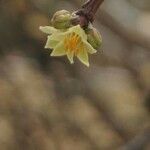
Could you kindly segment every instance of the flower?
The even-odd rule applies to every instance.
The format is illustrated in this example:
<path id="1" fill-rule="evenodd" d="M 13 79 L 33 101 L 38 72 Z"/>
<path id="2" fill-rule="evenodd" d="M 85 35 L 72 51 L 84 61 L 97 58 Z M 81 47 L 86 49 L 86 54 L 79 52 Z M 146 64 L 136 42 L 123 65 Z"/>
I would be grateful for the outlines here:
<path id="1" fill-rule="evenodd" d="M 68 58 L 71 64 L 75 63 L 74 62 L 74 56 L 76 56 L 81 62 L 87 66 L 89 66 L 89 62 L 88 53 L 92 54 L 97 52 L 96 51 L 87 40 L 87 36 L 85 32 L 80 26 L 81 25 L 77 25 L 75 26 L 74 26 L 64 30 L 60 30 L 50 26 L 40 27 L 40 30 L 45 33 L 49 34 L 48 37 L 47 42 L 45 46 L 45 48 L 48 48 L 53 49 L 51 56 L 62 56 L 67 55 Z"/>

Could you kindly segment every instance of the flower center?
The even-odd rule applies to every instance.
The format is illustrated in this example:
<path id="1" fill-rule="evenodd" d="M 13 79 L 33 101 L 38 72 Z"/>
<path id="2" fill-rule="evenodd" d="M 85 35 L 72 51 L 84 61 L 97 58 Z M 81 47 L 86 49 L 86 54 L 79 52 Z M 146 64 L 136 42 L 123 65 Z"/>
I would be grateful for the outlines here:
<path id="1" fill-rule="evenodd" d="M 73 33 L 68 34 L 64 40 L 64 45 L 68 53 L 69 52 L 73 52 L 76 56 L 82 44 L 80 43 L 82 43 L 81 40 L 80 36 L 73 32 Z"/>

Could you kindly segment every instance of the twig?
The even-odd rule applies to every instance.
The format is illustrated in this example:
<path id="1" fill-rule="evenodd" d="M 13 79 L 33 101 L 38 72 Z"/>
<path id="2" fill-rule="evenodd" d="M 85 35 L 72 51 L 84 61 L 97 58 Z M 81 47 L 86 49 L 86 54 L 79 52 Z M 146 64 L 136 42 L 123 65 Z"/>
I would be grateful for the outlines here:
<path id="1" fill-rule="evenodd" d="M 94 20 L 95 15 L 98 9 L 104 0 L 88 0 L 84 5 L 83 3 L 82 9 L 76 11 L 75 14 L 79 16 L 75 18 L 72 20 L 73 25 L 74 24 L 79 24 L 83 27 L 86 27 L 87 26 L 89 22 L 93 22 Z"/>

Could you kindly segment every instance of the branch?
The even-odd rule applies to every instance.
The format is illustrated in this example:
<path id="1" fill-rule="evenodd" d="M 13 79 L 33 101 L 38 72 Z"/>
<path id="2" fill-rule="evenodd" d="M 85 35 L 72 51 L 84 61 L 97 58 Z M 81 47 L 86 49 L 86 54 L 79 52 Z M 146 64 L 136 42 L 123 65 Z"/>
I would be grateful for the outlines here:
<path id="1" fill-rule="evenodd" d="M 84 27 L 88 26 L 89 22 L 93 22 L 95 17 L 95 15 L 98 9 L 104 0 L 88 0 L 84 5 L 83 3 L 82 9 L 79 10 L 74 13 L 77 15 L 78 15 L 78 17 L 72 20 L 72 22 L 74 25 L 79 24 L 83 27 Z"/>
<path id="2" fill-rule="evenodd" d="M 86 2 L 82 7 L 84 13 L 91 23 L 92 22 L 93 22 L 95 15 L 98 9 L 104 0 L 90 0 Z"/>

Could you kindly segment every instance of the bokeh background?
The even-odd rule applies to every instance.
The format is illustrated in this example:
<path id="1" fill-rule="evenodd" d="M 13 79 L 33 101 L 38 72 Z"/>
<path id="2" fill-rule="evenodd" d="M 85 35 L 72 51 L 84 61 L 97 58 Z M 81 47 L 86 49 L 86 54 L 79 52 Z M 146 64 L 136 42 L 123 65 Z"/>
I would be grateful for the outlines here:
<path id="1" fill-rule="evenodd" d="M 96 54 L 90 56 L 90 68 L 84 67 L 77 59 L 74 65 L 70 65 L 65 57 L 55 58 L 50 57 L 50 50 L 44 49 L 46 39 L 46 35 L 42 33 L 38 29 L 40 25 L 49 25 L 50 19 L 55 11 L 62 9 L 66 9 L 72 11 L 79 9 L 85 0 L 1 0 L 0 3 L 0 150 L 150 150 L 150 117 L 149 113 L 150 109 L 150 0 L 105 0 L 97 14 L 94 24 L 101 33 L 103 40 L 103 44 Z"/>

